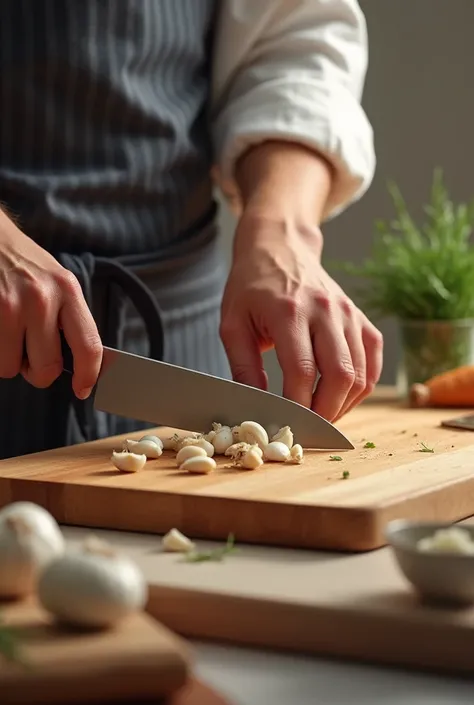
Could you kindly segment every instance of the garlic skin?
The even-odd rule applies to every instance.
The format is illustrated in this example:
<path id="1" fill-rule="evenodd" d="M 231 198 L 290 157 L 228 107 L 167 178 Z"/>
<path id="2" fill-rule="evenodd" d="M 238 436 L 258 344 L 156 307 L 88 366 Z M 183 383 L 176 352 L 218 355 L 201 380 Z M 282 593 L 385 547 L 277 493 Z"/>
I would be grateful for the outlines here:
<path id="1" fill-rule="evenodd" d="M 130 439 L 124 440 L 124 449 L 132 453 L 140 455 L 141 454 L 145 455 L 147 459 L 155 459 L 160 457 L 163 451 L 161 446 L 156 444 L 155 442 L 149 439 L 142 439 L 138 441 Z"/>
<path id="2" fill-rule="evenodd" d="M 177 466 L 180 467 L 184 462 L 190 458 L 195 457 L 208 457 L 205 449 L 199 446 L 190 445 L 188 446 L 183 446 L 177 454 L 176 459 Z"/>
<path id="3" fill-rule="evenodd" d="M 208 457 L 212 457 L 214 455 L 215 451 L 213 444 L 205 439 L 204 437 L 200 437 L 188 436 L 189 437 L 180 438 L 176 443 L 176 451 L 179 452 L 184 446 L 190 445 L 203 448 L 208 456 Z"/>
<path id="4" fill-rule="evenodd" d="M 263 465 L 263 461 L 261 449 L 257 445 L 253 445 L 238 459 L 238 465 L 242 468 L 250 470 L 254 470 L 258 468 Z"/>
<path id="5" fill-rule="evenodd" d="M 271 438 L 271 442 L 276 441 L 283 443 L 290 449 L 293 447 L 294 437 L 292 430 L 289 426 L 284 426 L 277 431 Z"/>
<path id="6" fill-rule="evenodd" d="M 147 460 L 147 456 L 143 454 L 136 454 L 132 452 L 124 451 L 119 451 L 121 452 L 113 451 L 111 459 L 115 467 L 121 472 L 134 473 L 143 469 Z"/>
<path id="7" fill-rule="evenodd" d="M 185 445 L 202 438 L 201 434 L 195 433 L 191 433 L 186 436 L 181 435 L 176 433 L 171 437 L 170 441 L 172 445 L 172 449 L 177 452 Z"/>
<path id="8" fill-rule="evenodd" d="M 233 439 L 234 444 L 240 442 L 241 440 L 241 436 L 240 438 L 241 433 L 241 429 L 240 425 L 231 428 Z"/>
<path id="9" fill-rule="evenodd" d="M 241 441 L 249 443 L 251 445 L 257 444 L 263 451 L 269 442 L 267 431 L 261 425 L 256 422 L 250 421 L 244 421 L 240 427 L 240 437 Z"/>
<path id="10" fill-rule="evenodd" d="M 293 445 L 290 451 L 290 456 L 289 460 L 297 464 L 301 464 L 303 462 L 304 456 L 303 449 L 301 445 L 300 444 L 297 444 Z"/>
<path id="11" fill-rule="evenodd" d="M 111 628 L 131 614 L 144 608 L 148 598 L 148 587 L 143 575 L 136 565 L 127 557 L 115 553 L 111 547 L 102 542 L 86 543 L 77 550 L 70 549 L 61 557 L 49 564 L 41 575 L 38 584 L 38 597 L 43 608 L 62 622 L 89 628 Z"/>
<path id="12" fill-rule="evenodd" d="M 162 442 L 163 446 L 163 450 L 175 450 L 175 441 L 174 436 L 170 436 L 172 437 L 161 437 L 160 439 Z"/>
<path id="13" fill-rule="evenodd" d="M 225 456 L 231 457 L 234 460 L 240 457 L 247 452 L 251 448 L 250 444 L 240 441 L 229 446 L 225 452 Z"/>
<path id="14" fill-rule="evenodd" d="M 22 598 L 32 593 L 36 588 L 38 577 L 42 570 L 53 560 L 62 555 L 65 549 L 65 541 L 59 526 L 50 513 L 42 507 L 30 502 L 15 502 L 4 507 L 0 512 L 0 598 Z"/>
<path id="15" fill-rule="evenodd" d="M 216 431 L 214 430 L 212 430 L 202 436 L 205 440 L 211 443 L 212 443 L 216 435 Z"/>
<path id="16" fill-rule="evenodd" d="M 162 451 L 163 449 L 163 443 L 162 439 L 155 435 L 146 435 L 141 437 L 139 440 L 142 441 L 150 441 L 156 444 Z"/>
<path id="17" fill-rule="evenodd" d="M 290 456 L 290 450 L 287 445 L 281 442 L 277 441 L 272 441 L 265 447 L 264 452 L 264 456 L 265 460 L 272 462 L 285 462 Z"/>
<path id="18" fill-rule="evenodd" d="M 231 428 L 228 426 L 223 426 L 217 423 L 212 425 L 215 432 L 215 436 L 212 440 L 212 444 L 214 447 L 215 453 L 219 455 L 225 454 L 225 452 L 234 442 Z"/>
<path id="19" fill-rule="evenodd" d="M 180 467 L 183 470 L 191 473 L 202 474 L 207 474 L 216 469 L 216 463 L 214 459 L 208 456 L 201 457 L 199 456 L 194 456 L 184 461 Z"/>
<path id="20" fill-rule="evenodd" d="M 173 528 L 166 534 L 162 537 L 162 547 L 164 551 L 187 553 L 195 548 L 195 544 L 177 529 Z"/>

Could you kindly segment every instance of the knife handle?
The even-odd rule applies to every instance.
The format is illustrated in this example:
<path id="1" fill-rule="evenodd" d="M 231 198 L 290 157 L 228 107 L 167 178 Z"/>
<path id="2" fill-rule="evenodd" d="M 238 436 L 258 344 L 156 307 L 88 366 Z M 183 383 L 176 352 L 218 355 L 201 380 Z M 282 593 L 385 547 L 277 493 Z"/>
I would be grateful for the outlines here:
<path id="1" fill-rule="evenodd" d="M 61 348 L 63 363 L 63 370 L 69 374 L 73 374 L 73 357 L 72 352 L 64 336 L 63 331 L 60 331 L 60 336 Z M 24 341 L 23 346 L 23 361 L 24 363 L 28 361 L 27 349 L 26 345 L 26 341 Z"/>

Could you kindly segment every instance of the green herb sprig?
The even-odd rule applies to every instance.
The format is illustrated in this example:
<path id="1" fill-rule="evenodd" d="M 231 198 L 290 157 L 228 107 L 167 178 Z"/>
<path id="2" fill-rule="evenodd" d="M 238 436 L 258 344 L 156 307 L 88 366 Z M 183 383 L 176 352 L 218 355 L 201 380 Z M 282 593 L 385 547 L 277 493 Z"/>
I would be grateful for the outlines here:
<path id="1" fill-rule="evenodd" d="M 229 534 L 225 545 L 222 547 L 208 551 L 191 551 L 186 554 L 184 558 L 186 562 L 195 563 L 209 561 L 222 561 L 227 554 L 234 553 L 238 550 L 235 545 L 235 539 L 233 534 Z"/>
<path id="2" fill-rule="evenodd" d="M 4 624 L 0 622 L 0 655 L 6 660 L 13 663 L 17 663 L 26 666 L 26 663 L 22 655 L 19 642 L 14 630 L 8 627 Z"/>
<path id="3" fill-rule="evenodd" d="M 419 450 L 419 452 L 432 453 L 434 453 L 434 449 L 429 447 L 423 442 L 421 444 L 422 447 Z"/>
<path id="4" fill-rule="evenodd" d="M 429 203 L 425 208 L 426 219 L 419 225 L 415 223 L 408 210 L 399 188 L 393 183 L 389 183 L 388 188 L 396 213 L 396 218 L 391 222 L 379 221 L 376 225 L 372 256 L 359 265 L 348 262 L 334 262 L 334 269 L 344 271 L 364 281 L 366 285 L 358 292 L 363 308 L 376 316 L 394 316 L 401 320 L 458 320 L 474 318 L 474 248 L 470 239 L 474 224 L 474 202 L 456 204 L 451 200 L 443 182 L 442 170 L 438 168 L 434 172 Z"/>
<path id="5" fill-rule="evenodd" d="M 372 449 L 376 447 L 374 442 L 367 441 L 364 446 L 365 449 Z"/>
<path id="6" fill-rule="evenodd" d="M 331 455 L 329 458 L 330 461 L 342 461 L 342 457 L 338 455 Z"/>

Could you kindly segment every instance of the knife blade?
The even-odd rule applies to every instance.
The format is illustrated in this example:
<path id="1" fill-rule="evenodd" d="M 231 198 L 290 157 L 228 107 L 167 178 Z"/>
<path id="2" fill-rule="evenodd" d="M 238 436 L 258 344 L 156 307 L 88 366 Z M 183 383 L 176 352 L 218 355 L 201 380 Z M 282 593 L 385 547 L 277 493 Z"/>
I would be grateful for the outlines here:
<path id="1" fill-rule="evenodd" d="M 213 421 L 230 426 L 238 425 L 245 420 L 255 421 L 268 429 L 289 425 L 294 433 L 295 441 L 305 448 L 332 450 L 351 450 L 355 446 L 331 423 L 305 407 L 278 395 L 204 373 L 194 371 L 168 363 L 152 360 L 138 355 L 104 347 L 102 367 L 94 393 L 94 405 L 97 410 L 162 426 L 167 426 L 185 431 L 206 433 L 211 429 Z"/>

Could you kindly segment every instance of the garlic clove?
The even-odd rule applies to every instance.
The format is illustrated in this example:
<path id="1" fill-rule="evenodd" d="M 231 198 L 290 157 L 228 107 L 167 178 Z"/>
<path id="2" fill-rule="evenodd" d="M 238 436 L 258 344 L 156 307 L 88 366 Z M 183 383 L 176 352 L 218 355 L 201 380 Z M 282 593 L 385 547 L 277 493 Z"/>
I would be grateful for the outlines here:
<path id="1" fill-rule="evenodd" d="M 276 441 L 284 443 L 290 449 L 292 448 L 294 440 L 293 432 L 289 426 L 284 426 L 277 431 L 272 437 L 271 435 L 271 441 Z"/>
<path id="2" fill-rule="evenodd" d="M 285 462 L 290 456 L 290 450 L 287 445 L 281 442 L 277 441 L 272 441 L 265 447 L 264 452 L 264 457 L 266 461 L 275 462 Z"/>
<path id="3" fill-rule="evenodd" d="M 116 452 L 118 451 L 113 451 L 111 459 L 114 465 L 119 471 L 131 473 L 137 472 L 143 469 L 146 463 L 147 459 L 146 455 L 142 454 L 136 454 L 132 452 L 124 451 Z"/>
<path id="4" fill-rule="evenodd" d="M 301 464 L 302 463 L 304 458 L 303 449 L 301 445 L 300 444 L 297 444 L 293 445 L 290 451 L 290 456 L 289 460 L 297 464 Z"/>
<path id="5" fill-rule="evenodd" d="M 23 598 L 35 591 L 39 574 L 51 561 L 63 554 L 65 547 L 65 540 L 58 524 L 49 512 L 42 507 L 30 502 L 14 502 L 4 507 L 0 512 L 0 598 Z"/>
<path id="6" fill-rule="evenodd" d="M 186 553 L 194 549 L 195 545 L 192 541 L 177 529 L 173 528 L 166 534 L 162 537 L 162 546 L 165 551 Z"/>
<path id="7" fill-rule="evenodd" d="M 262 453 L 260 448 L 256 445 L 252 445 L 247 452 L 245 452 L 238 462 L 239 466 L 245 469 L 254 470 L 258 468 L 263 465 Z"/>
<path id="8" fill-rule="evenodd" d="M 215 453 L 220 455 L 225 454 L 225 452 L 233 443 L 233 436 L 231 428 L 228 426 L 223 426 L 219 424 L 216 424 L 217 429 L 213 429 L 216 431 L 214 438 L 212 440 L 212 444 L 214 447 Z"/>
<path id="9" fill-rule="evenodd" d="M 147 459 L 155 459 L 160 457 L 163 451 L 162 446 L 149 439 L 142 439 L 138 441 L 130 439 L 124 440 L 124 449 L 132 453 L 145 455 Z"/>
<path id="10" fill-rule="evenodd" d="M 176 462 L 179 468 L 187 459 L 194 457 L 208 457 L 205 449 L 199 446 L 190 445 L 188 446 L 183 446 L 176 456 Z"/>
<path id="11" fill-rule="evenodd" d="M 189 437 L 180 438 L 177 442 L 176 447 L 177 453 L 182 448 L 188 445 L 192 445 L 196 447 L 200 447 L 204 449 L 209 457 L 211 457 L 214 455 L 215 451 L 213 444 L 202 437 L 188 436 Z"/>
<path id="12" fill-rule="evenodd" d="M 187 459 L 181 466 L 181 469 L 191 473 L 203 474 L 207 474 L 217 468 L 216 463 L 214 459 L 208 456 L 202 457 L 196 456 Z"/>
<path id="13" fill-rule="evenodd" d="M 264 450 L 269 441 L 267 432 L 259 423 L 251 421 L 244 421 L 240 427 L 240 440 L 252 445 L 256 444 Z"/>
<path id="14" fill-rule="evenodd" d="M 241 441 L 233 444 L 226 449 L 224 455 L 230 457 L 234 459 L 242 455 L 250 449 L 250 444 Z"/>
<path id="15" fill-rule="evenodd" d="M 164 437 L 160 438 L 163 444 L 163 450 L 175 450 L 175 446 L 176 442 L 174 436 L 170 436 L 172 437 Z"/>
<path id="16" fill-rule="evenodd" d="M 147 584 L 141 571 L 128 557 L 118 554 L 104 542 L 95 542 L 89 541 L 78 549 L 68 551 L 61 557 L 49 564 L 42 574 L 38 584 L 38 596 L 41 606 L 62 622 L 92 628 L 109 628 L 114 626 L 132 613 L 141 610 L 145 607 L 148 596 Z"/>
<path id="17" fill-rule="evenodd" d="M 154 443 L 158 446 L 163 450 L 163 446 L 164 446 L 162 439 L 155 435 L 145 435 L 138 440 L 143 441 L 150 441 Z"/>

